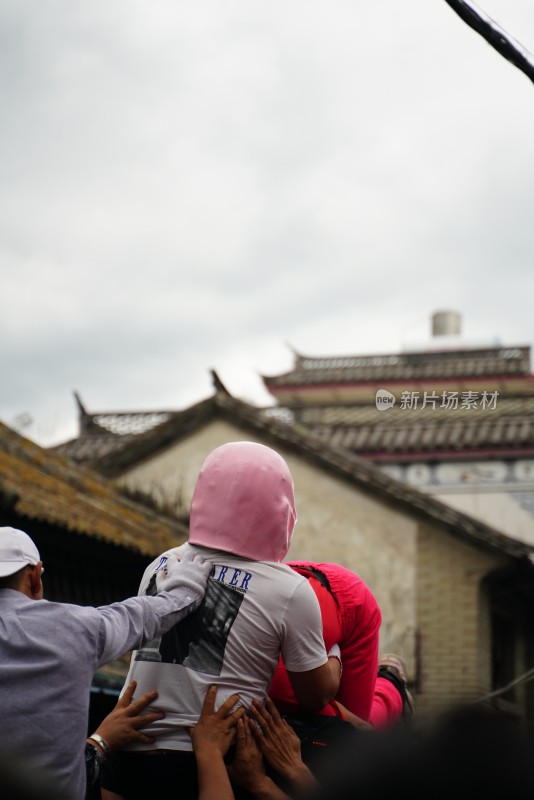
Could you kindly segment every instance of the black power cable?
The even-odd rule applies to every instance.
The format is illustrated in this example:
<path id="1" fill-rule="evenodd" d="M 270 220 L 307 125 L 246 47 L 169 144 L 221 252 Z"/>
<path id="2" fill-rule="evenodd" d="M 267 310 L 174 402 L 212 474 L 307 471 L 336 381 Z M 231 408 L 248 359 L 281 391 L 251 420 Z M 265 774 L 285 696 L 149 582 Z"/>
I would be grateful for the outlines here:
<path id="1" fill-rule="evenodd" d="M 510 37 L 489 17 L 464 0 L 445 0 L 450 7 L 472 28 L 479 34 L 495 49 L 505 58 L 524 73 L 534 83 L 534 59 L 522 46 Z"/>

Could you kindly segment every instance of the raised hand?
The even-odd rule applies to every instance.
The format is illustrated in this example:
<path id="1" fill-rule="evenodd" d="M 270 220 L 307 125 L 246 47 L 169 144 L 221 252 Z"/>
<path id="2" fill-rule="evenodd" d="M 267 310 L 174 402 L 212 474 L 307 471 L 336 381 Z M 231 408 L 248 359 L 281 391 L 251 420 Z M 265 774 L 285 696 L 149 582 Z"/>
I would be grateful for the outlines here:
<path id="1" fill-rule="evenodd" d="M 198 800 L 235 800 L 224 758 L 235 737 L 236 726 L 245 712 L 244 708 L 240 707 L 232 711 L 239 699 L 239 695 L 233 694 L 214 712 L 217 689 L 217 685 L 211 685 L 208 689 L 204 701 L 202 711 L 196 726 L 189 728 L 197 763 L 199 790 Z"/>
<path id="2" fill-rule="evenodd" d="M 114 708 L 99 725 L 95 733 L 102 737 L 110 752 L 120 749 L 133 742 L 151 743 L 155 741 L 153 737 L 138 729 L 162 718 L 166 715 L 161 711 L 150 711 L 143 713 L 144 709 L 158 697 L 158 691 L 152 691 L 145 694 L 139 700 L 131 702 L 137 685 L 136 681 L 132 681 L 127 687 Z"/>
<path id="3" fill-rule="evenodd" d="M 300 739 L 287 722 L 283 720 L 272 700 L 267 695 L 264 706 L 259 701 L 253 700 L 249 712 L 255 724 L 251 726 L 252 733 L 265 759 L 276 772 L 288 780 L 295 788 L 304 789 L 316 785 L 316 781 L 312 773 L 302 760 Z"/>

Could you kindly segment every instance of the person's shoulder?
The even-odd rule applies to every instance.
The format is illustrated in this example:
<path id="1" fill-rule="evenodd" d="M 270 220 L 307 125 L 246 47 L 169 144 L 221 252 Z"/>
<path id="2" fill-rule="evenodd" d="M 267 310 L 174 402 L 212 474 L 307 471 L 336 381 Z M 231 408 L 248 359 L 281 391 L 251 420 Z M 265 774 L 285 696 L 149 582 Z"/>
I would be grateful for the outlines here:
<path id="1" fill-rule="evenodd" d="M 219 567 L 223 569 L 227 567 L 247 573 L 256 585 L 262 586 L 266 591 L 272 591 L 272 584 L 276 582 L 276 593 L 285 592 L 289 594 L 301 583 L 307 584 L 306 579 L 281 562 L 259 561 L 252 560 L 219 551 L 209 555 L 209 560 L 213 562 L 216 572 Z"/>
<path id="2" fill-rule="evenodd" d="M 169 558 L 169 556 L 175 556 L 179 558 L 190 546 L 186 543 L 169 549 L 162 552 L 152 560 L 146 569 L 149 570 L 155 567 L 164 560 Z"/>
<path id="3" fill-rule="evenodd" d="M 259 571 L 262 571 L 273 578 L 286 579 L 291 582 L 297 583 L 305 579 L 294 570 L 289 567 L 285 562 L 255 561 L 250 562 L 251 567 Z"/>
<path id="4" fill-rule="evenodd" d="M 184 552 L 186 544 L 172 548 L 170 548 L 162 552 L 151 561 L 144 570 L 140 585 L 140 593 L 143 594 L 146 587 L 153 575 L 159 571 L 164 565 L 170 556 L 175 556 L 179 558 L 181 553 Z"/>
<path id="5" fill-rule="evenodd" d="M 316 602 L 315 594 L 307 578 L 289 567 L 284 562 L 276 565 L 278 567 L 275 579 L 279 587 L 285 587 L 285 591 L 290 595 L 293 600 L 301 602 L 305 601 L 310 602 Z"/>
<path id="6" fill-rule="evenodd" d="M 85 629 L 88 631 L 97 629 L 101 620 L 101 612 L 99 608 L 92 605 L 82 605 L 66 602 L 51 601 L 44 599 L 32 603 L 35 609 L 34 620 L 45 628 L 50 625 L 55 629 L 60 629 L 64 631 Z"/>
<path id="7" fill-rule="evenodd" d="M 289 560 L 285 562 L 287 565 L 294 569 L 299 568 L 319 571 L 327 575 L 332 574 L 350 574 L 357 577 L 356 573 L 347 567 L 335 562 L 327 562 L 313 561 L 298 559 L 300 560 Z"/>

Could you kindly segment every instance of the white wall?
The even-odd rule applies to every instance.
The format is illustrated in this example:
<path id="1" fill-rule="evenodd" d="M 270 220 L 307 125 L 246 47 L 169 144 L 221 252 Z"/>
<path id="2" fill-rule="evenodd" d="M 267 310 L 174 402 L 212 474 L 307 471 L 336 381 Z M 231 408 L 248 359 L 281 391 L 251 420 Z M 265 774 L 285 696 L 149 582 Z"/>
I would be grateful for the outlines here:
<path id="1" fill-rule="evenodd" d="M 508 488 L 468 492 L 464 491 L 444 490 L 432 492 L 433 496 L 452 507 L 502 531 L 507 535 L 529 544 L 534 544 L 534 516 L 521 505 L 520 493 L 512 491 Z"/>

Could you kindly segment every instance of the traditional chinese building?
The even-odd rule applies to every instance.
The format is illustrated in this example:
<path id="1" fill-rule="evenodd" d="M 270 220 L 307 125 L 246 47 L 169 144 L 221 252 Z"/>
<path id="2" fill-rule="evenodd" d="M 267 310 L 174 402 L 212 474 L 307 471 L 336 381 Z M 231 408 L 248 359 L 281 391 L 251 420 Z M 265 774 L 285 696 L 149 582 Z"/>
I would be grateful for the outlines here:
<path id="1" fill-rule="evenodd" d="M 453 312 L 437 312 L 432 319 L 432 339 L 426 348 L 388 354 L 315 357 L 295 353 L 293 369 L 283 374 L 263 378 L 265 386 L 277 401 L 276 413 L 288 422 L 312 432 L 330 446 L 354 453 L 377 464 L 384 472 L 438 498 L 444 502 L 524 540 L 534 542 L 534 376 L 531 372 L 529 346 L 474 346 L 462 342 L 459 316 Z"/>

